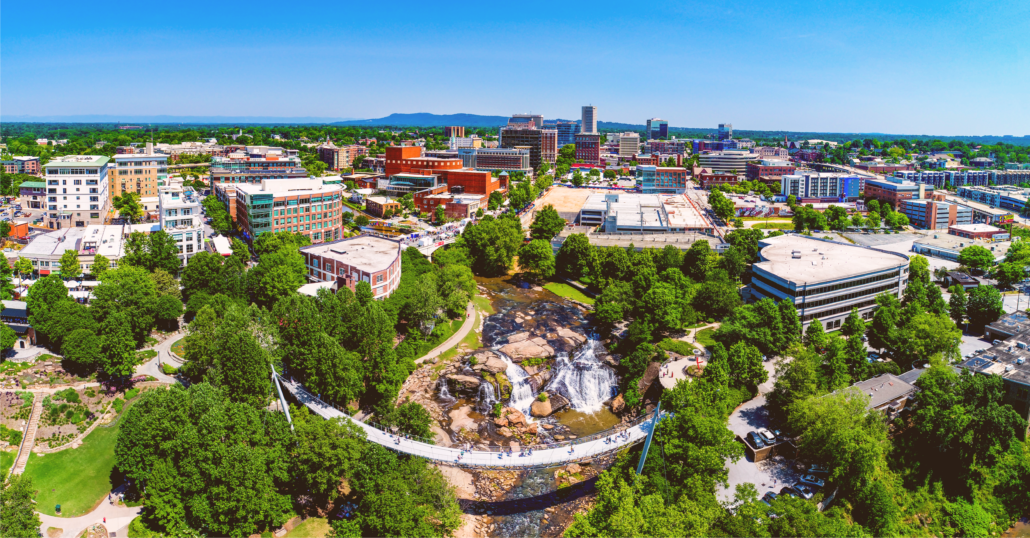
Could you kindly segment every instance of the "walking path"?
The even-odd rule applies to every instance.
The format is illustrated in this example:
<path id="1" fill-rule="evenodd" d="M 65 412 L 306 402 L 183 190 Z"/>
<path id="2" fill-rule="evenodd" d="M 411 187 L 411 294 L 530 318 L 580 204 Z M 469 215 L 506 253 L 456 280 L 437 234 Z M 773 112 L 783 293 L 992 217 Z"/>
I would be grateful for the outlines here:
<path id="1" fill-rule="evenodd" d="M 297 382 L 279 377 L 279 381 L 304 405 L 316 414 L 326 419 L 342 418 L 353 422 L 364 430 L 368 441 L 379 444 L 389 449 L 453 466 L 492 469 L 526 469 L 551 467 L 590 459 L 643 441 L 660 416 L 652 415 L 640 418 L 618 430 L 610 430 L 572 441 L 518 448 L 509 453 L 507 448 L 476 446 L 477 450 L 463 450 L 459 448 L 447 448 L 399 436 L 358 421 L 322 401 L 308 392 Z M 531 452 L 520 452 L 530 448 Z"/>
<path id="2" fill-rule="evenodd" d="M 96 509 L 88 514 L 72 518 L 66 518 L 38 513 L 41 523 L 40 530 L 43 537 L 47 536 L 47 529 L 51 527 L 62 529 L 62 538 L 77 538 L 90 526 L 97 523 L 104 524 L 108 530 L 116 532 L 118 537 L 127 537 L 127 528 L 131 521 L 140 515 L 143 507 L 128 507 L 123 505 L 113 504 L 104 498 Z M 106 524 L 103 522 L 106 517 Z"/>
<path id="3" fill-rule="evenodd" d="M 428 360 L 436 357 L 448 350 L 456 346 L 465 338 L 475 325 L 476 315 L 476 310 L 473 301 L 470 301 L 466 310 L 466 318 L 461 327 L 452 336 L 422 357 L 414 361 L 416 364 L 420 364 Z"/>
<path id="4" fill-rule="evenodd" d="M 687 330 L 684 336 L 680 337 L 679 340 L 689 343 L 698 349 L 705 350 L 705 346 L 696 342 L 696 335 L 700 332 L 710 328 L 717 329 L 721 326 L 721 323 L 717 322 L 709 324 L 696 328 Z"/>
<path id="5" fill-rule="evenodd" d="M 12 470 L 12 475 L 15 474 L 19 475 L 23 473 L 27 464 L 30 453 L 35 443 L 34 439 L 37 429 L 41 414 L 43 397 L 41 392 L 35 392 L 32 410 L 30 416 L 17 457 Z"/>

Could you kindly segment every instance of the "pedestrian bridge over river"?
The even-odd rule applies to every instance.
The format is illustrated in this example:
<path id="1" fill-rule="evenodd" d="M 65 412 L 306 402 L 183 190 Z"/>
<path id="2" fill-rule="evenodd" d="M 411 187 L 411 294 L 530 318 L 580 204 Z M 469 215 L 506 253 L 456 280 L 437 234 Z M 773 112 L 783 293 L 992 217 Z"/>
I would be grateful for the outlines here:
<path id="1" fill-rule="evenodd" d="M 545 445 L 523 446 L 509 454 L 508 448 L 479 446 L 474 450 L 464 450 L 439 446 L 408 437 L 403 437 L 356 420 L 321 400 L 307 391 L 296 381 L 276 376 L 281 384 L 312 412 L 326 419 L 342 418 L 356 424 L 364 430 L 368 440 L 395 451 L 424 458 L 446 465 L 482 469 L 528 469 L 554 467 L 593 459 L 645 441 L 651 431 L 661 417 L 661 413 L 653 413 L 617 428 L 575 440 L 558 442 Z"/>

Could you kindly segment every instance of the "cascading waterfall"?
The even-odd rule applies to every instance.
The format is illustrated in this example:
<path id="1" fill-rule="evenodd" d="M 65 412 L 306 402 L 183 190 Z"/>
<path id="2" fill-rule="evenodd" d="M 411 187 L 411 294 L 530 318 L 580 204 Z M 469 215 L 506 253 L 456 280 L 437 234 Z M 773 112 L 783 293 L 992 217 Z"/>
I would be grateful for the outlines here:
<path id="1" fill-rule="evenodd" d="M 492 384 L 484 381 L 480 384 L 478 394 L 480 412 L 488 412 L 492 409 L 493 405 L 498 401 Z"/>
<path id="2" fill-rule="evenodd" d="M 526 416 L 527 420 L 531 420 L 530 409 L 535 397 L 532 387 L 528 380 L 528 375 L 524 369 L 515 363 L 508 357 L 504 354 L 496 351 L 495 352 L 507 365 L 505 374 L 512 386 L 510 399 L 508 405 L 520 411 Z"/>
<path id="3" fill-rule="evenodd" d="M 560 353 L 557 357 L 554 376 L 544 389 L 549 392 L 560 394 L 568 399 L 572 408 L 586 412 L 594 412 L 601 409 L 605 401 L 611 399 L 611 387 L 617 384 L 615 373 L 596 357 L 595 350 L 601 342 L 591 337 L 584 347 L 575 353 L 571 359 L 567 353 Z"/>
<path id="4" fill-rule="evenodd" d="M 445 378 L 441 377 L 438 383 L 438 399 L 445 402 L 453 402 L 457 400 L 450 394 L 448 386 Z"/>

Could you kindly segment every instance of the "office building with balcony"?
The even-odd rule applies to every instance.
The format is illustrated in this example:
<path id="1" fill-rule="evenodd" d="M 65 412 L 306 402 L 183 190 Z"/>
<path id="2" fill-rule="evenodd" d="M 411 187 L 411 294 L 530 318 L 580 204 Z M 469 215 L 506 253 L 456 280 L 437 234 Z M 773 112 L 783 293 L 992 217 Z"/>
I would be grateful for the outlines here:
<path id="1" fill-rule="evenodd" d="M 161 229 L 171 236 L 177 244 L 180 259 L 184 266 L 191 257 L 204 248 L 204 232 L 202 210 L 199 196 L 192 188 L 177 186 L 168 186 L 159 189 L 158 200 L 158 209 L 160 217 Z"/>
<path id="2" fill-rule="evenodd" d="M 799 203 L 818 203 L 848 201 L 852 201 L 858 198 L 860 178 L 836 173 L 803 172 L 801 173 L 782 176 L 781 181 L 781 195 L 786 196 L 794 195 Z"/>
<path id="3" fill-rule="evenodd" d="M 646 128 L 645 133 L 647 140 L 654 140 L 668 138 L 668 121 L 657 118 L 652 118 L 647 120 L 646 121 Z"/>
<path id="4" fill-rule="evenodd" d="M 317 147 L 319 159 L 326 164 L 329 169 L 336 171 L 352 167 L 354 159 L 359 156 L 368 154 L 368 148 L 364 146 L 355 144 L 338 147 L 330 141 Z"/>
<path id="5" fill-rule="evenodd" d="M 108 174 L 110 158 L 105 156 L 83 155 L 68 155 L 54 158 L 43 167 L 47 191 L 46 210 L 43 215 L 44 226 L 51 229 L 57 229 L 71 227 L 85 227 L 91 225 L 104 224 L 109 209 L 109 185 Z"/>
<path id="6" fill-rule="evenodd" d="M 581 133 L 576 135 L 575 139 L 576 151 L 576 160 L 591 164 L 596 164 L 600 163 L 600 135 L 596 133 Z"/>
<path id="7" fill-rule="evenodd" d="M 513 171 L 532 172 L 529 147 L 518 147 L 516 148 L 463 148 L 458 150 L 458 155 L 461 159 L 464 168 L 485 171 Z"/>
<path id="8" fill-rule="evenodd" d="M 931 230 L 945 229 L 957 225 L 966 225 L 972 223 L 973 213 L 970 208 L 949 202 L 923 199 L 909 199 L 901 201 L 897 210 L 907 216 L 911 225 L 919 228 Z"/>
<path id="9" fill-rule="evenodd" d="M 40 161 L 39 157 L 31 156 L 13 156 L 12 159 L 0 161 L 0 165 L 2 165 L 5 173 L 11 174 L 18 173 L 33 175 L 39 175 L 41 170 Z"/>
<path id="10" fill-rule="evenodd" d="M 723 124 L 718 124 L 718 140 L 725 140 L 732 139 L 733 133 L 733 129 L 732 124 L 728 123 Z"/>
<path id="11" fill-rule="evenodd" d="M 360 236 L 326 243 L 302 247 L 299 252 L 304 256 L 309 280 L 313 282 L 335 282 L 339 289 L 345 287 L 355 291 L 357 283 L 366 282 L 370 284 L 375 299 L 381 300 L 391 295 L 399 286 L 402 268 L 402 245 L 398 241 L 372 236 Z"/>
<path id="12" fill-rule="evenodd" d="M 115 154 L 114 163 L 109 166 L 108 174 L 109 180 L 109 195 L 112 206 L 115 197 L 128 193 L 135 193 L 140 197 L 142 205 L 145 211 L 152 211 L 156 209 L 159 188 L 167 185 L 168 171 L 168 156 L 150 151 L 145 153 L 127 154 Z M 151 146 L 148 142 L 147 149 L 152 150 Z"/>
<path id="13" fill-rule="evenodd" d="M 686 190 L 686 184 L 688 175 L 686 168 L 670 167 L 662 167 L 650 165 L 637 165 L 636 170 L 636 176 L 641 182 L 641 194 L 683 194 Z"/>
<path id="14" fill-rule="evenodd" d="M 752 150 L 757 156 L 764 159 L 767 158 L 775 158 L 786 159 L 790 156 L 788 150 L 784 148 L 763 146 L 761 147 L 757 147 Z"/>
<path id="15" fill-rule="evenodd" d="M 264 180 L 257 184 L 245 183 L 235 185 L 236 221 L 245 239 L 252 243 L 261 233 L 270 232 L 288 231 L 308 236 L 314 244 L 331 241 L 341 238 L 342 212 L 341 205 L 343 186 L 336 184 L 326 184 L 320 178 Z"/>
<path id="16" fill-rule="evenodd" d="M 303 168 L 299 157 L 291 157 L 268 153 L 263 156 L 253 156 L 240 152 L 236 152 L 226 157 L 213 157 L 209 169 L 212 186 L 219 184 L 256 184 L 266 180 L 287 179 L 299 179 L 308 177 L 307 171 Z"/>
<path id="17" fill-rule="evenodd" d="M 857 308 L 863 319 L 870 319 L 877 306 L 874 298 L 881 293 L 893 294 L 900 299 L 908 280 L 908 257 L 902 254 L 837 242 L 823 240 L 795 234 L 759 239 L 759 261 L 752 265 L 751 297 L 756 300 L 767 297 L 777 302 L 787 299 L 793 302 L 805 327 L 817 318 L 827 330 L 838 330 L 853 308 Z"/>
<path id="18" fill-rule="evenodd" d="M 537 129 L 526 127 L 510 127 L 501 128 L 499 135 L 499 147 L 508 149 L 521 148 L 528 148 L 530 152 L 530 165 L 535 171 L 543 161 L 553 165 L 557 157 L 557 130 Z"/>
<path id="19" fill-rule="evenodd" d="M 747 163 L 751 161 L 758 160 L 755 155 L 746 151 L 735 151 L 727 150 L 723 151 L 704 152 L 699 155 L 699 166 L 718 173 L 731 173 L 737 175 L 745 175 L 747 168 Z"/>

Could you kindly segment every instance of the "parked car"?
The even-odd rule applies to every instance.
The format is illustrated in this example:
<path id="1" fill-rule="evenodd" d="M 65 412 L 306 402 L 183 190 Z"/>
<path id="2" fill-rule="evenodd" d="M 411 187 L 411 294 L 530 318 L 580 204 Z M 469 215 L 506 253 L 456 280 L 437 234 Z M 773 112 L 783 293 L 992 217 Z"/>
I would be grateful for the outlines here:
<path id="1" fill-rule="evenodd" d="M 810 474 L 806 474 L 801 477 L 800 481 L 805 483 L 810 484 L 816 487 L 821 487 L 825 486 L 825 481 L 822 479 Z"/>
<path id="2" fill-rule="evenodd" d="M 815 493 L 815 489 L 811 486 L 807 484 L 803 484 L 799 482 L 792 486 L 793 490 L 797 493 L 797 495 L 807 500 L 812 498 Z"/>
<path id="3" fill-rule="evenodd" d="M 776 442 L 776 436 L 766 428 L 763 428 L 756 431 L 763 439 L 767 444 L 771 445 Z"/>
<path id="4" fill-rule="evenodd" d="M 785 440 L 785 437 L 781 431 L 782 430 L 772 430 L 773 436 L 774 434 L 777 440 L 777 441 L 781 442 Z"/>
<path id="5" fill-rule="evenodd" d="M 750 443 L 754 448 L 758 449 L 765 448 L 766 444 L 758 433 L 752 431 L 747 434 L 747 438 Z"/>
<path id="6" fill-rule="evenodd" d="M 814 464 L 808 467 L 808 474 L 829 474 L 829 469 L 822 465 Z"/>
<path id="7" fill-rule="evenodd" d="M 796 498 L 798 496 L 796 491 L 792 487 L 788 486 L 781 489 L 779 495 L 782 496 L 792 497 Z"/>
<path id="8" fill-rule="evenodd" d="M 779 496 L 774 492 L 770 491 L 765 493 L 761 500 L 767 504 L 769 504 Z"/>

